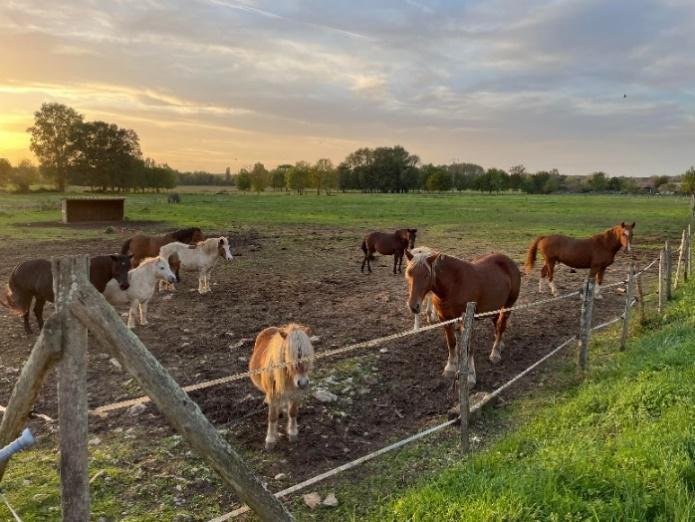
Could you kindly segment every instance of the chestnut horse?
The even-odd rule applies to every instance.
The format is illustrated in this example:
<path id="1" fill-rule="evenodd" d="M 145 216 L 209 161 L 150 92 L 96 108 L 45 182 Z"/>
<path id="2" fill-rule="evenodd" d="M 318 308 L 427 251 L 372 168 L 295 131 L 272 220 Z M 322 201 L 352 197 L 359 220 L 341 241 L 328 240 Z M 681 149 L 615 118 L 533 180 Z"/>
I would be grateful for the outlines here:
<path id="1" fill-rule="evenodd" d="M 150 236 L 143 234 L 137 234 L 124 242 L 121 249 L 122 254 L 132 254 L 132 266 L 136 268 L 144 258 L 151 257 L 158 257 L 161 246 L 176 241 L 189 244 L 195 244 L 206 239 L 200 228 L 192 227 L 193 228 L 182 229 L 160 236 Z M 177 278 L 179 274 L 176 272 Z"/>
<path id="2" fill-rule="evenodd" d="M 554 271 L 556 263 L 561 263 L 576 269 L 590 269 L 590 277 L 595 277 L 596 283 L 594 292 L 595 298 L 601 299 L 600 288 L 606 268 L 612 264 L 617 253 L 622 248 L 630 254 L 635 222 L 630 225 L 622 223 L 588 239 L 578 239 L 561 235 L 538 236 L 529 247 L 525 268 L 528 275 L 533 269 L 539 248 L 545 261 L 541 271 L 538 291 L 542 292 L 543 279 L 547 277 L 552 295 L 557 295 L 557 290 L 554 283 Z"/>
<path id="3" fill-rule="evenodd" d="M 437 253 L 427 256 L 413 256 L 410 251 L 405 251 L 409 261 L 405 274 L 409 289 L 408 305 L 414 314 L 419 314 L 423 299 L 428 292 L 432 292 L 432 302 L 441 322 L 459 317 L 464 313 L 468 302 L 476 302 L 476 313 L 483 313 L 513 306 L 519 296 L 521 280 L 520 270 L 510 258 L 502 254 L 489 254 L 469 262 L 448 255 Z M 501 312 L 491 318 L 495 327 L 496 334 L 489 360 L 495 364 L 500 361 L 503 348 L 502 337 L 506 327 L 510 312 Z M 452 377 L 457 373 L 458 357 L 456 348 L 455 323 L 444 326 L 449 355 L 444 371 L 444 377 Z M 476 380 L 473 348 L 469 354 L 469 384 L 474 387 Z"/>
<path id="4" fill-rule="evenodd" d="M 392 233 L 388 233 L 376 231 L 368 234 L 364 239 L 362 243 L 361 248 L 364 254 L 361 270 L 363 273 L 366 262 L 369 273 L 372 273 L 370 260 L 374 259 L 373 254 L 377 252 L 383 255 L 394 255 L 393 273 L 396 274 L 396 268 L 398 263 L 398 272 L 401 272 L 403 255 L 406 249 L 415 247 L 415 242 L 417 229 L 399 229 Z"/>
<path id="5" fill-rule="evenodd" d="M 7 287 L 5 301 L 0 300 L 1 304 L 23 317 L 25 332 L 30 335 L 29 312 L 32 300 L 35 298 L 34 311 L 40 330 L 43 326 L 43 310 L 46 301 L 54 302 L 51 262 L 45 259 L 27 260 L 15 267 L 10 277 Z M 103 293 L 110 279 L 115 279 L 122 290 L 128 290 L 128 272 L 131 267 L 130 260 L 127 255 L 113 254 L 93 257 L 90 260 L 90 281 L 96 287 L 98 291 Z"/>
<path id="6" fill-rule="evenodd" d="M 300 401 L 306 393 L 309 383 L 309 374 L 312 369 L 314 350 L 308 335 L 311 331 L 307 327 L 296 324 L 289 324 L 282 327 L 269 327 L 260 332 L 257 337 L 249 364 L 253 384 L 265 394 L 265 401 L 269 407 L 267 435 L 265 441 L 267 451 L 273 448 L 278 438 L 278 421 L 280 410 L 286 404 L 288 417 L 287 426 L 287 434 L 290 442 L 296 441 L 298 434 L 297 415 Z"/>

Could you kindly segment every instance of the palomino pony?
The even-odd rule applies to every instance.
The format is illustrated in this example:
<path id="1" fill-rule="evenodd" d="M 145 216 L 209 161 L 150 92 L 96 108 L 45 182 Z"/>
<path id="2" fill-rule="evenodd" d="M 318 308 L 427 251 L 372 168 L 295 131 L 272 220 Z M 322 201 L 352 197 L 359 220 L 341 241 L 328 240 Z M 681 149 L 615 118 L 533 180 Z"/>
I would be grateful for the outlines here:
<path id="1" fill-rule="evenodd" d="M 309 374 L 312 369 L 314 350 L 309 338 L 310 328 L 296 324 L 289 324 L 282 327 L 268 327 L 258 334 L 249 363 L 252 383 L 265 394 L 265 401 L 269 407 L 267 435 L 265 441 L 265 446 L 268 451 L 274 447 L 278 439 L 278 421 L 280 410 L 287 405 L 287 434 L 290 442 L 296 441 L 298 433 L 297 415 L 300 401 L 305 395 L 310 382 Z"/>
<path id="2" fill-rule="evenodd" d="M 618 251 L 623 247 L 627 253 L 631 253 L 631 245 L 635 223 L 628 225 L 623 223 L 586 239 L 576 239 L 571 237 L 560 235 L 540 236 L 535 239 L 529 248 L 525 268 L 529 275 L 533 269 L 538 249 L 540 249 L 545 261 L 541 271 L 538 291 L 542 292 L 543 279 L 547 277 L 552 295 L 557 295 L 557 290 L 553 281 L 555 266 L 558 262 L 577 269 L 590 269 L 590 277 L 595 277 L 596 283 L 594 293 L 595 297 L 600 299 L 600 288 L 606 268 L 612 264 Z"/>
<path id="3" fill-rule="evenodd" d="M 43 309 L 46 301 L 54 302 L 51 262 L 44 259 L 27 260 L 15 267 L 10 277 L 7 287 L 5 301 L 0 299 L 0 303 L 19 315 L 23 316 L 25 332 L 31 335 L 31 328 L 29 322 L 29 312 L 32 301 L 35 297 L 34 312 L 40 330 L 43 326 Z M 109 280 L 114 279 L 123 291 L 128 289 L 128 272 L 131 266 L 129 257 L 125 255 L 114 254 L 92 257 L 90 261 L 90 281 L 96 287 L 98 291 L 103 293 Z"/>
<path id="4" fill-rule="evenodd" d="M 193 244 L 206 239 L 200 228 L 193 227 L 191 228 L 182 229 L 159 236 L 150 236 L 142 234 L 137 234 L 124 242 L 121 249 L 122 254 L 132 254 L 132 263 L 133 267 L 137 267 L 142 259 L 149 257 L 158 257 L 161 246 L 173 242 L 179 242 Z"/>
<path id="5" fill-rule="evenodd" d="M 406 249 L 415 247 L 415 242 L 417 229 L 399 229 L 392 233 L 378 232 L 378 231 L 369 233 L 364 239 L 362 243 L 361 248 L 364 253 L 364 257 L 360 271 L 364 272 L 365 262 L 370 273 L 372 272 L 370 262 L 374 258 L 373 254 L 377 252 L 383 255 L 394 255 L 393 273 L 396 274 L 396 268 L 398 263 L 398 272 L 401 272 L 403 255 Z"/>
<path id="6" fill-rule="evenodd" d="M 197 269 L 199 274 L 199 285 L 198 290 L 201 294 L 206 293 L 211 291 L 209 281 L 210 274 L 218 257 L 222 257 L 226 260 L 231 261 L 233 257 L 230 251 L 228 239 L 223 236 L 215 238 L 209 238 L 195 245 L 189 245 L 178 242 L 168 243 L 160 248 L 160 255 L 167 258 L 176 254 L 181 266 L 185 269 Z"/>
<path id="7" fill-rule="evenodd" d="M 126 304 L 130 305 L 127 324 L 128 328 L 135 328 L 136 311 L 139 307 L 141 325 L 148 325 L 147 312 L 148 304 L 154 293 L 158 280 L 165 280 L 172 283 L 177 279 L 172 271 L 166 258 L 160 256 L 143 260 L 137 268 L 131 269 L 128 273 L 128 281 L 129 285 L 125 291 L 113 280 L 109 281 L 104 292 L 105 299 L 113 305 Z"/>
<path id="8" fill-rule="evenodd" d="M 413 329 L 417 330 L 417 329 L 421 328 L 423 315 L 429 324 L 434 324 L 439 320 L 432 303 L 432 295 L 430 291 L 423 297 L 420 313 L 414 315 L 414 324 Z M 410 253 L 415 257 L 421 256 L 428 257 L 436 253 L 435 251 L 430 248 L 425 246 L 421 246 L 410 250 Z"/>
<path id="9" fill-rule="evenodd" d="M 517 299 L 520 291 L 521 275 L 517 265 L 507 256 L 500 254 L 489 254 L 469 262 L 448 255 L 436 253 L 429 256 L 414 256 L 407 250 L 406 255 L 409 261 L 405 275 L 409 288 L 408 304 L 413 314 L 419 314 L 424 296 L 430 291 L 432 294 L 432 302 L 440 320 L 444 321 L 460 317 L 465 311 L 468 302 L 477 302 L 476 313 L 482 313 L 513 306 Z M 506 327 L 510 312 L 501 312 L 492 318 L 496 333 L 494 344 L 489 358 L 492 363 L 500 362 L 503 348 L 502 337 Z M 455 324 L 444 326 L 449 354 L 444 373 L 444 377 L 452 377 L 457 373 L 458 357 L 456 347 Z M 468 381 L 471 386 L 475 386 L 476 378 L 474 359 L 474 349 L 469 352 L 469 370 Z"/>

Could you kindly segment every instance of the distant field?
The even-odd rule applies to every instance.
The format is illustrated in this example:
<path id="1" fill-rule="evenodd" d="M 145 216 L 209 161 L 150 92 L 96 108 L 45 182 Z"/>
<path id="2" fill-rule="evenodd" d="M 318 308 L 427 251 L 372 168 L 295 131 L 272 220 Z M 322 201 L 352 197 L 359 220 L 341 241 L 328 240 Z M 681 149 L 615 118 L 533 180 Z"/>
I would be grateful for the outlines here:
<path id="1" fill-rule="evenodd" d="M 682 223 L 688 216 L 688 201 L 681 197 L 583 195 L 559 195 L 539 196 L 520 194 L 485 195 L 475 194 L 385 194 L 339 193 L 332 196 L 309 194 L 303 196 L 287 193 L 242 194 L 222 187 L 179 187 L 183 203 L 176 205 L 167 203 L 167 194 L 127 195 L 126 212 L 128 220 L 137 222 L 136 228 L 157 229 L 196 225 L 205 229 L 230 230 L 240 227 L 261 227 L 278 229 L 301 226 L 352 229 L 392 228 L 406 226 L 419 228 L 424 238 L 451 235 L 493 246 L 501 240 L 508 244 L 526 243 L 533 235 L 556 232 L 579 235 L 590 234 L 621 221 L 637 221 L 637 237 L 676 237 Z M 3 237 L 43 239 L 104 236 L 104 227 L 72 227 L 56 226 L 60 218 L 61 195 L 46 193 L 27 195 L 0 194 L 0 233 Z"/>

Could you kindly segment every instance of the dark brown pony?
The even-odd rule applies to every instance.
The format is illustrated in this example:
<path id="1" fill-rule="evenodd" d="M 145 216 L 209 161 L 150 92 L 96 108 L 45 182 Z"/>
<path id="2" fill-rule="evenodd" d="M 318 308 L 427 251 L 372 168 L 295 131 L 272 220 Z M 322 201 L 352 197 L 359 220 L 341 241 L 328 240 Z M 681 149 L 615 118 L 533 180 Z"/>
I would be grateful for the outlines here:
<path id="1" fill-rule="evenodd" d="M 600 288 L 606 268 L 612 264 L 617 253 L 621 248 L 625 248 L 626 252 L 630 254 L 635 222 L 628 226 L 624 222 L 588 239 L 578 239 L 561 235 L 538 236 L 529 247 L 525 269 L 529 275 L 533 269 L 539 248 L 545 261 L 541 271 L 541 276 L 539 280 L 539 292 L 541 292 L 543 279 L 547 276 L 552 294 L 556 295 L 557 291 L 553 281 L 556 263 L 561 263 L 576 269 L 590 269 L 590 277 L 596 277 L 595 297 L 600 299 Z"/>
<path id="2" fill-rule="evenodd" d="M 521 280 L 520 270 L 510 258 L 501 254 L 490 254 L 468 262 L 448 255 L 436 253 L 430 256 L 415 256 L 409 251 L 405 251 L 409 261 L 405 275 L 409 289 L 408 306 L 414 314 L 419 313 L 423 298 L 428 292 L 432 291 L 432 303 L 440 320 L 444 321 L 460 317 L 465 311 L 468 302 L 476 302 L 476 313 L 483 313 L 513 306 L 519 295 Z M 496 363 L 500 361 L 503 348 L 502 337 L 506 327 L 510 312 L 502 312 L 491 317 L 495 327 L 496 335 L 492 351 L 489 357 L 491 362 Z M 444 327 L 449 354 L 444 373 L 444 377 L 452 377 L 457 373 L 458 359 L 456 348 L 455 324 L 450 324 Z M 472 348 L 469 354 L 469 370 L 468 381 L 471 386 L 475 385 L 476 379 L 474 360 Z"/>
<path id="3" fill-rule="evenodd" d="M 396 268 L 398 264 L 398 272 L 401 272 L 403 255 L 406 249 L 415 247 L 415 242 L 417 229 L 399 229 L 392 233 L 388 233 L 376 231 L 368 234 L 364 239 L 362 243 L 361 248 L 364 253 L 364 257 L 360 271 L 364 272 L 365 262 L 370 273 L 372 272 L 370 262 L 374 258 L 373 254 L 377 252 L 383 255 L 394 255 L 393 273 L 396 274 Z"/>
<path id="4" fill-rule="evenodd" d="M 179 242 L 193 244 L 206 239 L 200 228 L 192 227 L 193 228 L 182 229 L 160 236 L 150 236 L 143 234 L 137 234 L 124 242 L 121 249 L 122 254 L 132 254 L 132 266 L 137 267 L 142 260 L 147 257 L 158 257 L 161 246 L 173 242 Z"/>
<path id="5" fill-rule="evenodd" d="M 29 322 L 29 311 L 32 300 L 35 298 L 34 312 L 40 329 L 43 327 L 43 309 L 46 301 L 54 302 L 51 265 L 50 261 L 43 259 L 36 259 L 23 262 L 14 268 L 8 283 L 5 296 L 5 301 L 0 300 L 0 304 L 23 317 L 26 334 L 31 334 L 31 328 Z M 90 280 L 99 292 L 103 292 L 109 280 L 116 279 L 121 289 L 126 291 L 129 287 L 128 275 L 131 265 L 129 257 L 121 254 L 104 255 L 90 258 Z"/>

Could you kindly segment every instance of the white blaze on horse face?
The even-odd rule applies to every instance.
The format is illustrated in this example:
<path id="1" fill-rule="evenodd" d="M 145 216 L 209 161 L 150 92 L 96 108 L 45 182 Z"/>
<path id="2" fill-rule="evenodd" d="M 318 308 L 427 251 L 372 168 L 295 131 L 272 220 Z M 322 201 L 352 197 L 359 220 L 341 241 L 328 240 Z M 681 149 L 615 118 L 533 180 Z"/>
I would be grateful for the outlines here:
<path id="1" fill-rule="evenodd" d="M 228 239 L 225 237 L 221 237 L 219 241 L 219 246 L 222 250 L 221 254 L 223 254 L 222 256 L 226 260 L 230 261 L 234 258 L 233 257 L 230 250 Z"/>

